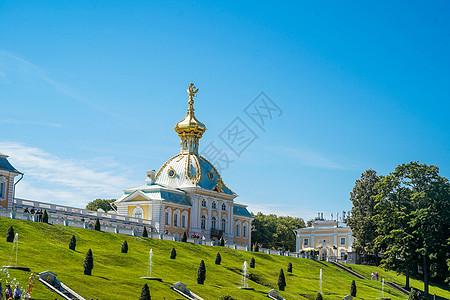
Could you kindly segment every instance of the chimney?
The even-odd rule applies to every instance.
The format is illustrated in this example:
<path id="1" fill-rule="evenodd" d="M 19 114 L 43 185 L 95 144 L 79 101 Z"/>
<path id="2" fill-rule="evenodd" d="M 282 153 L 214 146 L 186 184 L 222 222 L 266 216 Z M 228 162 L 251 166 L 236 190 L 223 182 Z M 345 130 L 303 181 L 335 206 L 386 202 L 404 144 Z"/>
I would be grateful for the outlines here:
<path id="1" fill-rule="evenodd" d="M 147 185 L 153 185 L 155 183 L 156 179 L 156 171 L 154 170 L 149 170 L 151 171 L 147 171 L 147 177 L 145 181 L 146 181 Z"/>

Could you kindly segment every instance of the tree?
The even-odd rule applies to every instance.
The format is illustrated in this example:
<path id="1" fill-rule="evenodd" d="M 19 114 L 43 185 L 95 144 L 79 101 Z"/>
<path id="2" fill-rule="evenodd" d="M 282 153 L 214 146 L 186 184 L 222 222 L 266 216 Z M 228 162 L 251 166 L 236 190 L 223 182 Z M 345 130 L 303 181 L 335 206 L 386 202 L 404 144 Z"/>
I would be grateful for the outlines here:
<path id="1" fill-rule="evenodd" d="M 357 292 L 357 288 L 356 285 L 355 280 L 352 280 L 350 292 L 350 294 L 352 297 L 356 297 Z"/>
<path id="2" fill-rule="evenodd" d="M 285 289 L 286 283 L 284 274 L 283 269 L 280 269 L 279 277 L 278 278 L 278 282 L 277 284 L 280 291 L 284 291 Z"/>
<path id="3" fill-rule="evenodd" d="M 287 268 L 287 272 L 292 273 L 292 264 L 293 263 L 289 262 Z"/>
<path id="4" fill-rule="evenodd" d="M 146 228 L 144 225 L 143 234 L 142 232 L 142 237 L 148 238 L 146 237 L 148 237 L 148 233 Z"/>
<path id="5" fill-rule="evenodd" d="M 112 203 L 117 200 L 115 199 L 96 199 L 90 202 L 86 205 L 86 209 L 94 211 L 98 211 L 96 210 L 101 209 L 105 212 L 107 212 L 111 210 L 115 210 L 116 208 L 116 206 Z"/>
<path id="6" fill-rule="evenodd" d="M 443 281 L 449 276 L 449 271 L 446 265 L 448 241 L 450 237 L 450 192 L 450 185 L 447 179 L 439 175 L 439 167 L 412 162 L 397 166 L 394 172 L 385 177 L 382 182 L 378 185 L 379 193 L 376 206 L 377 212 L 376 220 L 379 224 L 377 243 L 383 250 L 382 265 L 386 268 L 404 272 L 407 277 L 406 285 L 408 286 L 409 272 L 415 269 L 417 265 L 421 263 L 424 286 L 424 297 L 428 298 L 429 282 L 430 277 Z"/>
<path id="7" fill-rule="evenodd" d="M 323 300 L 323 298 L 321 294 L 322 293 L 318 293 L 316 297 L 316 300 Z"/>
<path id="8" fill-rule="evenodd" d="M 170 256 L 170 259 L 176 259 L 176 252 L 175 248 L 172 248 Z"/>
<path id="9" fill-rule="evenodd" d="M 382 179 L 383 177 L 377 175 L 376 171 L 370 169 L 362 173 L 360 179 L 356 180 L 355 185 L 350 195 L 350 199 L 353 205 L 350 216 L 348 218 L 347 223 L 351 228 L 355 240 L 352 246 L 355 250 L 357 252 L 367 258 L 367 254 L 373 254 L 377 260 L 378 252 L 375 244 L 375 240 L 378 235 L 376 230 L 377 226 L 373 219 L 374 215 L 376 214 L 375 205 L 375 196 L 379 194 L 376 186 Z"/>
<path id="10" fill-rule="evenodd" d="M 220 253 L 217 253 L 215 260 L 215 264 L 218 265 L 222 264 L 221 263 L 221 257 Z"/>
<path id="11" fill-rule="evenodd" d="M 44 223 L 48 223 L 49 217 L 47 211 L 48 210 L 44 210 L 44 212 L 42 218 L 42 222 Z"/>
<path id="12" fill-rule="evenodd" d="M 219 242 L 219 246 L 224 246 L 225 244 L 223 237 L 221 237 Z"/>
<path id="13" fill-rule="evenodd" d="M 75 251 L 76 245 L 76 239 L 74 235 L 72 235 L 72 236 L 69 243 L 69 249 Z"/>
<path id="14" fill-rule="evenodd" d="M 255 268 L 255 260 L 253 256 L 250 261 L 250 265 L 249 263 L 250 268 Z"/>
<path id="15" fill-rule="evenodd" d="M 139 300 L 151 300 L 151 298 L 149 288 L 147 284 L 144 284 L 142 290 L 141 289 L 141 294 Z"/>
<path id="16" fill-rule="evenodd" d="M 101 227 L 100 223 L 99 218 L 96 218 L 95 224 L 94 226 L 94 230 L 99 231 L 101 231 Z"/>
<path id="17" fill-rule="evenodd" d="M 122 245 L 121 248 L 121 253 L 127 253 L 128 251 L 128 245 L 126 240 L 125 240 Z"/>
<path id="18" fill-rule="evenodd" d="M 181 237 L 181 242 L 187 242 L 187 234 L 188 233 L 184 232 L 182 238 Z"/>
<path id="19" fill-rule="evenodd" d="M 259 252 L 259 246 L 257 242 L 255 242 L 253 249 L 254 252 Z"/>
<path id="20" fill-rule="evenodd" d="M 204 284 L 204 282 L 206 278 L 206 268 L 203 260 L 201 260 L 198 270 L 197 275 L 197 283 L 200 284 Z"/>
<path id="21" fill-rule="evenodd" d="M 94 266 L 93 261 L 93 255 L 91 249 L 89 249 L 85 257 L 84 262 L 84 274 L 87 275 L 91 275 L 92 270 Z"/>
<path id="22" fill-rule="evenodd" d="M 10 226 L 7 232 L 7 233 L 6 241 L 8 242 L 12 242 L 10 243 L 14 242 L 14 239 L 15 235 L 13 226 Z"/>
<path id="23" fill-rule="evenodd" d="M 296 237 L 294 231 L 296 229 L 305 227 L 305 223 L 303 219 L 290 217 L 279 217 L 273 214 L 265 215 L 259 212 L 253 217 L 255 218 L 252 223 L 253 227 L 252 232 L 252 245 L 257 241 L 267 248 L 277 247 L 294 250 L 296 247 Z"/>

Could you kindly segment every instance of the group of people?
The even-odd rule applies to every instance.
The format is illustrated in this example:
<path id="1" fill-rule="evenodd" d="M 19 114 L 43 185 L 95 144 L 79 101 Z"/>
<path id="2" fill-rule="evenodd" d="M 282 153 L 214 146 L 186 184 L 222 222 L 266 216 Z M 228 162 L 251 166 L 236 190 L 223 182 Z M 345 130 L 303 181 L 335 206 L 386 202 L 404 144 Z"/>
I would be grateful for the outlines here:
<path id="1" fill-rule="evenodd" d="M 12 290 L 10 285 L 6 285 L 5 291 L 3 291 L 3 287 L 1 281 L 0 284 L 0 300 L 18 300 L 21 298 L 22 292 L 19 288 L 19 287 L 17 284 L 14 290 Z"/>
<path id="2" fill-rule="evenodd" d="M 37 216 L 38 222 L 42 222 L 43 211 L 38 209 L 39 210 L 34 210 L 34 208 L 32 208 L 29 210 L 28 211 L 28 207 L 26 207 L 23 212 L 25 213 L 34 214 Z"/>
<path id="3" fill-rule="evenodd" d="M 377 282 L 379 279 L 379 275 L 380 277 L 379 273 L 375 272 L 376 273 L 372 272 L 371 275 L 371 280 L 374 280 L 376 277 Z"/>

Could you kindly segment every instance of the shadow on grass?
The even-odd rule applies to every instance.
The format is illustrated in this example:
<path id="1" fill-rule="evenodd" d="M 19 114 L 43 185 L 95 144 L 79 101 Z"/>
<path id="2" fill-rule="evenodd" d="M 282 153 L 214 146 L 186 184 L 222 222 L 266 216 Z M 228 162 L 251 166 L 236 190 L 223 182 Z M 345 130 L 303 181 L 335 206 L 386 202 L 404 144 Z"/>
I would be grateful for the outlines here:
<path id="1" fill-rule="evenodd" d="M 94 275 L 92 275 L 90 276 L 99 278 L 109 281 L 111 280 L 107 278 L 102 276 Z"/>

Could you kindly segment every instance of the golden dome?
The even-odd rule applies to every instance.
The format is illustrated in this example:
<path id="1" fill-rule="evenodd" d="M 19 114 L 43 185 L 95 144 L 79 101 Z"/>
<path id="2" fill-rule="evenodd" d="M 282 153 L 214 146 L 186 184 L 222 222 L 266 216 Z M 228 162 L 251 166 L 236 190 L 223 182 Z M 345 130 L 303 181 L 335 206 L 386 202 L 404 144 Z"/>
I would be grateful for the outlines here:
<path id="1" fill-rule="evenodd" d="M 180 137 L 188 135 L 193 135 L 200 138 L 206 130 L 206 126 L 198 120 L 196 119 L 193 106 L 194 102 L 193 98 L 197 96 L 196 94 L 198 91 L 192 82 L 188 88 L 189 102 L 189 106 L 186 117 L 182 120 L 178 122 L 174 128 Z"/>

